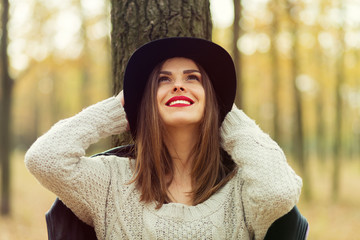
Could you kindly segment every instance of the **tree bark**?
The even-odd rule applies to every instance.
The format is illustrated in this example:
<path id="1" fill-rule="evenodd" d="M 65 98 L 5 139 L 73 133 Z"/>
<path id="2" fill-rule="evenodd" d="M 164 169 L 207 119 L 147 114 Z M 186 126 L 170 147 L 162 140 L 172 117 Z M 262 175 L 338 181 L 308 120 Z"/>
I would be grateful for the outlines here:
<path id="1" fill-rule="evenodd" d="M 212 26 L 209 0 L 191 0 L 187 1 L 169 0 L 128 0 L 120 1 L 112 0 L 112 9 L 111 13 L 112 31 L 111 35 L 112 61 L 113 87 L 113 93 L 117 94 L 122 88 L 124 72 L 128 60 L 133 52 L 142 45 L 150 41 L 165 37 L 184 36 L 198 37 L 211 40 L 212 32 Z M 121 142 L 118 138 L 112 141 L 114 146 L 119 145 Z"/>
<path id="2" fill-rule="evenodd" d="M 1 49 L 1 66 L 2 70 L 1 73 L 0 114 L 0 145 L 1 171 L 1 215 L 10 215 L 10 163 L 11 141 L 11 102 L 12 98 L 13 80 L 9 77 L 8 60 L 7 51 L 8 41 L 8 37 L 7 24 L 9 20 L 9 4 L 8 0 L 2 0 L 2 7 L 3 10 L 2 15 L 2 26 Z"/>

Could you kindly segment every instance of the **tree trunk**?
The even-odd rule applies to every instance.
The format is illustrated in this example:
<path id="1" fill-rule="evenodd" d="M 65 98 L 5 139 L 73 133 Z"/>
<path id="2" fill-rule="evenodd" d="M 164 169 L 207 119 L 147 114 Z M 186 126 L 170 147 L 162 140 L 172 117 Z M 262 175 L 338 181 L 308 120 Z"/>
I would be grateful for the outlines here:
<path id="1" fill-rule="evenodd" d="M 335 131 L 333 164 L 332 189 L 332 198 L 335 202 L 338 198 L 339 194 L 339 187 L 341 168 L 342 139 L 343 121 L 343 107 L 341 95 L 341 89 L 344 83 L 345 79 L 344 53 L 345 48 L 344 37 L 344 26 L 340 26 L 338 31 L 339 43 L 340 52 L 337 58 L 336 67 L 337 72 L 336 76 L 335 91 L 336 100 L 335 121 Z M 339 9 L 343 12 L 344 8 L 341 2 L 339 2 Z M 344 24 L 344 22 L 341 23 Z"/>
<path id="2" fill-rule="evenodd" d="M 91 57 L 89 53 L 90 51 L 88 42 L 87 31 L 87 20 L 85 15 L 85 11 L 87 11 L 82 7 L 81 2 L 81 0 L 77 0 L 77 2 L 76 3 L 80 13 L 81 23 L 81 27 L 80 34 L 83 45 L 83 48 L 81 56 L 81 78 L 80 95 L 79 93 L 81 106 L 82 108 L 88 106 L 91 94 L 89 92 L 89 87 L 91 79 L 90 78 L 91 74 L 89 72 L 89 66 L 90 66 L 89 62 L 91 61 Z"/>
<path id="3" fill-rule="evenodd" d="M 1 67 L 2 69 L 1 74 L 0 113 L 0 146 L 1 170 L 1 215 L 10 215 L 10 169 L 11 135 L 11 128 L 10 124 L 11 120 L 11 106 L 12 94 L 13 82 L 9 75 L 8 68 L 8 58 L 7 54 L 8 38 L 7 24 L 9 20 L 9 4 L 8 0 L 2 0 L 2 7 L 3 10 L 2 15 L 2 27 L 1 50 Z"/>
<path id="4" fill-rule="evenodd" d="M 333 161 L 333 165 L 332 188 L 332 197 L 335 202 L 338 198 L 339 192 L 339 186 L 341 167 L 341 163 L 340 158 L 341 160 L 342 138 L 342 128 L 343 130 L 342 123 L 342 116 L 343 112 L 342 109 L 341 88 L 343 81 L 344 75 L 343 56 L 339 56 L 339 58 L 337 61 L 337 71 L 336 82 L 335 93 L 336 97 L 335 126 L 335 132 L 334 145 L 333 152 L 334 150 Z"/>
<path id="5" fill-rule="evenodd" d="M 276 141 L 280 143 L 280 138 L 279 115 L 279 90 L 280 86 L 279 59 L 276 42 L 279 29 L 279 13 L 280 5 L 278 0 L 272 0 L 270 3 L 270 8 L 273 13 L 273 19 L 271 27 L 271 34 L 270 32 L 271 40 L 271 62 L 272 80 L 273 110 L 273 137 Z"/>
<path id="6" fill-rule="evenodd" d="M 316 148 L 316 152 L 318 160 L 323 164 L 327 157 L 327 137 L 326 133 L 327 133 L 326 129 L 325 112 L 324 107 L 326 103 L 325 98 L 325 91 L 322 87 L 318 87 L 317 91 L 316 102 Z M 315 75 L 319 86 L 325 86 L 327 80 L 325 76 L 326 66 L 326 60 L 321 46 L 319 41 L 316 41 L 314 56 L 315 58 L 315 64 L 317 65 Z M 315 29 L 314 35 L 317 37 L 322 30 L 320 26 Z M 321 8 L 321 12 L 323 12 L 323 5 Z"/>
<path id="7" fill-rule="evenodd" d="M 298 18 L 299 10 L 296 2 L 290 0 L 287 2 L 288 6 L 288 12 L 290 17 L 291 25 L 292 38 L 293 44 L 291 60 L 291 73 L 293 89 L 294 97 L 294 129 L 293 134 L 294 154 L 297 161 L 298 162 L 303 180 L 303 189 L 304 197 L 309 200 L 311 197 L 310 183 L 309 174 L 307 170 L 306 163 L 305 146 L 304 142 L 305 140 L 304 136 L 303 121 L 302 100 L 301 91 L 297 88 L 296 81 L 299 74 L 300 65 L 299 58 L 299 38 L 298 34 L 299 30 L 299 16 Z"/>
<path id="8" fill-rule="evenodd" d="M 240 38 L 241 34 L 241 29 L 239 25 L 239 24 L 241 17 L 241 12 L 242 8 L 241 4 L 241 0 L 233 0 L 234 6 L 234 13 L 233 34 L 233 58 L 235 67 L 237 74 L 237 92 L 235 102 L 238 108 L 243 108 L 243 97 L 242 90 L 243 86 L 242 82 L 241 65 L 241 56 L 237 46 L 238 39 Z"/>
<path id="9" fill-rule="evenodd" d="M 359 162 L 360 158 L 360 112 L 355 112 L 353 132 L 354 134 L 354 140 L 352 146 L 353 144 L 354 154 L 354 158 L 358 160 Z M 357 51 L 355 51 L 355 58 L 357 63 L 360 63 L 360 53 Z M 360 89 L 360 79 L 356 77 L 355 83 L 356 89 Z M 360 74 L 360 70 L 358 66 L 355 76 L 359 76 Z"/>
<path id="10" fill-rule="evenodd" d="M 192 0 L 186 1 L 170 0 L 166 1 L 160 0 L 145 1 L 141 0 L 125 1 L 120 1 L 112 0 L 112 10 L 111 14 L 112 30 L 111 36 L 113 83 L 113 93 L 117 94 L 122 88 L 124 72 L 128 60 L 133 52 L 142 45 L 150 41 L 165 37 L 184 36 L 189 36 L 202 38 L 211 40 L 212 30 L 212 26 L 209 0 Z M 117 137 L 113 142 L 114 146 L 119 145 L 120 141 Z M 124 141 L 127 142 L 128 138 Z"/>

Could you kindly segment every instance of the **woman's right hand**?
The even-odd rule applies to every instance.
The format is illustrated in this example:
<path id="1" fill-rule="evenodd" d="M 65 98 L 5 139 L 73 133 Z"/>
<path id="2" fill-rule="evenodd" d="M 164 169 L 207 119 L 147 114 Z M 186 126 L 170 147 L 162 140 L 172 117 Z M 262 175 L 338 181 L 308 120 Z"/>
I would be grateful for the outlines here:
<path id="1" fill-rule="evenodd" d="M 124 107 L 125 102 L 124 99 L 124 95 L 123 90 L 119 92 L 119 93 L 115 98 L 119 100 L 122 106 Z M 128 122 L 126 130 L 128 131 L 130 128 L 129 124 Z"/>

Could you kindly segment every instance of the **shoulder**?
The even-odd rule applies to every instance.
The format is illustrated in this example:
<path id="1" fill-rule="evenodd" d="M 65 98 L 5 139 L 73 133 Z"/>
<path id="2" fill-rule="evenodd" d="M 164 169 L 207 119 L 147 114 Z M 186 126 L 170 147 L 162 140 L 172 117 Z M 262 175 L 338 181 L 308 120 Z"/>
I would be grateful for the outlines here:
<path id="1" fill-rule="evenodd" d="M 114 155 L 96 155 L 91 158 L 95 161 L 102 161 L 105 166 L 110 174 L 110 179 L 118 181 L 122 184 L 124 184 L 128 183 L 131 179 L 133 175 L 133 171 L 135 163 L 135 160 L 131 158 L 127 157 L 122 157 Z"/>
<path id="2" fill-rule="evenodd" d="M 101 159 L 111 172 L 117 173 L 126 178 L 131 178 L 133 174 L 133 167 L 135 162 L 134 157 L 135 159 L 135 150 L 134 145 L 130 144 L 131 145 L 126 145 L 118 146 L 103 152 L 93 155 L 92 158 L 97 159 Z"/>

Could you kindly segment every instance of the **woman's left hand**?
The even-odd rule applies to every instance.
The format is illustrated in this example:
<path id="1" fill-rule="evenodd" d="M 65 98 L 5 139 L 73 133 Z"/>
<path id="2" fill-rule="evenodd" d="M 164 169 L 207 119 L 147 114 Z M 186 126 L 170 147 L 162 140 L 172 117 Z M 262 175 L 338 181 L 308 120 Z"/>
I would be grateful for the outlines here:
<path id="1" fill-rule="evenodd" d="M 121 103 L 123 107 L 125 103 L 124 102 L 124 95 L 123 91 L 124 90 L 120 91 L 118 95 L 116 96 L 116 100 L 117 98 Z"/>

